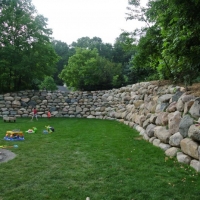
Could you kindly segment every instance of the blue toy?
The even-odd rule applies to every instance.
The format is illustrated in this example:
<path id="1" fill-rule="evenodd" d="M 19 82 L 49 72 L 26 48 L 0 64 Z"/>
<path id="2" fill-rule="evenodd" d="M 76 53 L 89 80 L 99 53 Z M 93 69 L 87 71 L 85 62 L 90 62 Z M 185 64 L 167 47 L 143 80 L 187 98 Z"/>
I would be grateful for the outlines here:
<path id="1" fill-rule="evenodd" d="M 6 137 L 5 135 L 4 140 L 13 141 L 24 140 L 24 136 L 22 132 L 19 130 L 14 130 L 12 131 L 7 131 L 6 133 Z"/>
<path id="2" fill-rule="evenodd" d="M 43 130 L 44 135 L 45 134 L 48 134 L 48 131 L 47 130 Z"/>

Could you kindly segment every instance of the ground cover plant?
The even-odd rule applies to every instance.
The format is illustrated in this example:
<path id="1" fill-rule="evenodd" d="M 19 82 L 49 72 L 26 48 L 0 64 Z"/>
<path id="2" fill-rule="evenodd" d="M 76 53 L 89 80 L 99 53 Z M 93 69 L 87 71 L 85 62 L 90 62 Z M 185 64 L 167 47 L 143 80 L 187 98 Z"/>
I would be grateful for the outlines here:
<path id="1" fill-rule="evenodd" d="M 151 200 L 180 200 L 199 199 L 200 195 L 199 184 L 200 186 L 200 175 L 193 169 L 186 165 L 178 163 L 176 159 L 166 158 L 162 150 L 143 140 L 135 130 L 125 125 L 115 121 L 92 119 L 62 118 L 52 118 L 49 120 L 45 118 L 41 118 L 37 121 L 32 122 L 27 118 L 18 118 L 16 123 L 6 123 L 0 120 L 0 145 L 13 145 L 17 144 L 19 148 L 12 148 L 8 149 L 17 154 L 16 158 L 6 163 L 0 163 L 0 200 L 34 200 L 39 199 L 62 200 L 85 200 L 87 196 L 92 200 L 142 200 L 146 199 Z M 19 129 L 24 132 L 25 137 L 25 141 L 12 142 L 3 140 L 7 130 L 12 130 Z M 54 126 L 55 132 L 48 134 L 43 134 L 46 125 Z M 36 133 L 25 133 L 25 131 L 35 126 L 38 129 Z"/>

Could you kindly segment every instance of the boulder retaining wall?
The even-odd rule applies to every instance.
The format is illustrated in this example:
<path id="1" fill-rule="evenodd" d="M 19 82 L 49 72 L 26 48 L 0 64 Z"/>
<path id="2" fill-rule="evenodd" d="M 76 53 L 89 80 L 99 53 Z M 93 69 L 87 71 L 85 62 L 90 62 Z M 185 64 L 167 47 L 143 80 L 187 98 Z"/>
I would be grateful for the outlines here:
<path id="1" fill-rule="evenodd" d="M 200 97 L 189 95 L 185 92 L 185 88 L 173 85 L 161 86 L 160 87 L 149 82 L 143 82 L 116 89 L 101 91 L 83 91 L 67 92 L 57 91 L 53 92 L 44 90 L 38 91 L 31 90 L 21 91 L 14 93 L 0 94 L 0 117 L 8 116 L 11 117 L 31 117 L 33 107 L 36 107 L 38 111 L 38 117 L 47 117 L 47 112 L 49 109 L 54 117 L 96 118 L 101 119 L 116 120 L 125 124 L 138 131 L 143 138 L 164 151 L 167 156 L 172 156 L 176 157 L 178 161 L 189 165 L 199 172 L 200 170 L 200 126 L 196 122 L 200 116 Z"/>

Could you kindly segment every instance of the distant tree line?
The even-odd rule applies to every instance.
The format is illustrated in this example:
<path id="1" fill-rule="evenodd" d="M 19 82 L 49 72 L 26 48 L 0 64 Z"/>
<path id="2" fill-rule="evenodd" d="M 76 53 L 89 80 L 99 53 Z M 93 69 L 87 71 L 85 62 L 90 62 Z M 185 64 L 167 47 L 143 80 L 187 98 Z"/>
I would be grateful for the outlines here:
<path id="1" fill-rule="evenodd" d="M 0 6 L 0 93 L 28 89 L 46 89 L 55 90 L 57 85 L 67 84 L 67 86 L 77 90 L 101 90 L 121 87 L 121 86 L 149 80 L 171 79 L 175 82 L 185 82 L 185 84 L 189 84 L 200 81 L 200 74 L 199 70 L 200 64 L 200 12 L 200 0 L 174 0 L 169 2 L 168 0 L 149 0 L 147 7 L 142 7 L 139 0 L 131 0 L 127 1 L 129 6 L 127 10 L 127 20 L 131 20 L 135 19 L 145 22 L 146 26 L 129 32 L 123 31 L 116 39 L 113 45 L 108 43 L 103 43 L 102 39 L 98 37 L 83 37 L 69 45 L 64 42 L 52 38 L 52 30 L 46 27 L 48 20 L 43 16 L 38 14 L 31 0 L 1 0 Z"/>

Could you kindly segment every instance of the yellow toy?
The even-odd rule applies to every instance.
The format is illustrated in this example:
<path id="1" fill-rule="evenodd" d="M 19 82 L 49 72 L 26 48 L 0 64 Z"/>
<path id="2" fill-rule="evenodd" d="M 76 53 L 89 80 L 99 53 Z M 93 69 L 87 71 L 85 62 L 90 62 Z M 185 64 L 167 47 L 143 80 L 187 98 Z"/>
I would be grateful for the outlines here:
<path id="1" fill-rule="evenodd" d="M 7 131 L 6 133 L 6 137 L 5 135 L 4 140 L 10 140 L 8 141 L 13 140 L 24 140 L 24 136 L 22 131 L 18 130 L 14 130 L 12 131 Z"/>

